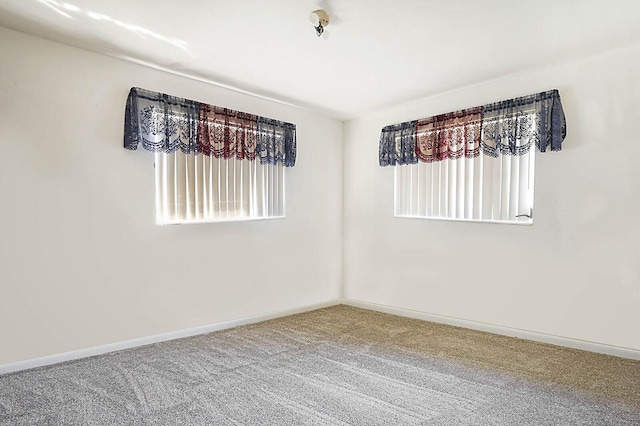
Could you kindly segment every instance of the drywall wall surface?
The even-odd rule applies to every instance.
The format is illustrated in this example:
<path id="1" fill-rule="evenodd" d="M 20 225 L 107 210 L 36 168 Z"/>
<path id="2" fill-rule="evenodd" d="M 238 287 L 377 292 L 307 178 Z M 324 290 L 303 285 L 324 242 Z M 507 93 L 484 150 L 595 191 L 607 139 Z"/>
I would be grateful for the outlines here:
<path id="1" fill-rule="evenodd" d="M 0 28 L 0 337 L 0 365 L 28 359 L 330 301 L 340 296 L 342 262 L 342 122 L 293 108 L 122 61 Z M 132 85 L 297 124 L 298 147 L 297 166 L 286 170 L 286 218 L 276 220 L 176 226 L 155 226 L 153 154 L 143 151 L 130 152 L 122 148 L 125 101 Z"/>
<path id="2" fill-rule="evenodd" d="M 640 224 L 640 157 L 638 153 L 638 119 L 640 112 L 640 46 L 636 45 L 600 56 L 552 68 L 536 70 L 364 115 L 345 124 L 344 187 L 344 294 L 346 298 L 428 313 L 633 349 L 640 350 Z M 393 168 L 378 167 L 378 142 L 382 126 L 553 89 L 559 89 L 567 119 L 568 134 L 562 151 L 536 155 L 534 225 L 526 226 L 393 218 Z"/>

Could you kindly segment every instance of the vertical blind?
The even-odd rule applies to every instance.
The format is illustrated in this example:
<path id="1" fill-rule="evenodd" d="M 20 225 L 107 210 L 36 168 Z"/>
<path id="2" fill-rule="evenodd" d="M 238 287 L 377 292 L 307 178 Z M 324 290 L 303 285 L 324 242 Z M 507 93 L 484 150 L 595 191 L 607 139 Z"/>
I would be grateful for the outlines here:
<path id="1" fill-rule="evenodd" d="M 267 218 L 284 216 L 284 168 L 281 163 L 273 164 L 242 160 L 231 158 L 227 160 L 210 156 L 185 154 L 179 150 L 172 153 L 155 152 L 156 206 L 156 223 L 167 224 Z"/>
<path id="2" fill-rule="evenodd" d="M 294 167 L 296 158 L 296 125 L 138 88 L 132 88 L 126 104 L 124 147 L 133 150 L 140 146 L 155 153 L 156 221 L 161 224 L 253 219 L 284 216 L 284 167 Z"/>
<path id="3" fill-rule="evenodd" d="M 559 150 L 566 135 L 565 119 L 557 89 L 532 95 L 418 120 L 383 127 L 380 141 L 379 160 L 381 166 L 395 165 L 395 214 L 399 216 L 518 222 L 531 222 L 533 207 L 535 153 L 531 146 L 536 145 L 541 152 Z"/>
<path id="4" fill-rule="evenodd" d="M 530 223 L 533 211 L 534 171 L 535 151 L 531 150 L 520 156 L 501 156 L 497 158 L 484 155 L 472 158 L 449 159 L 437 162 L 423 162 L 395 167 L 395 190 L 394 211 L 396 216 L 458 219 L 465 220 L 518 222 Z"/>

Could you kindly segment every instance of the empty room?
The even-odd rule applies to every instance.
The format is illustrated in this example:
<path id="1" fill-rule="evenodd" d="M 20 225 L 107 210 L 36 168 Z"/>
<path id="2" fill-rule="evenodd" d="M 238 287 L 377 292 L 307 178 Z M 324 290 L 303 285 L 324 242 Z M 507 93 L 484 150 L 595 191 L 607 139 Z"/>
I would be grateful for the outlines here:
<path id="1" fill-rule="evenodd" d="M 640 5 L 639 1 L 375 0 L 181 0 L 1 0 L 0 9 L 0 425 L 640 425 L 640 411 L 640 139 Z"/>

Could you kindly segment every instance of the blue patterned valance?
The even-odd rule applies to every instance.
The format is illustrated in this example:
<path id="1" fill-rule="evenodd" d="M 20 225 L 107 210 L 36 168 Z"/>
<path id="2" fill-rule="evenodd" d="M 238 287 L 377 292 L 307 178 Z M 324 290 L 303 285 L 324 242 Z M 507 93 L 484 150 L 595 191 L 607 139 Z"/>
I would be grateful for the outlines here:
<path id="1" fill-rule="evenodd" d="M 136 150 L 139 144 L 148 151 L 169 153 L 179 150 L 185 153 L 199 153 L 225 159 L 232 158 L 254 160 L 257 156 L 262 164 L 282 164 L 288 167 L 294 166 L 296 158 L 296 125 L 172 96 L 139 88 L 132 88 L 127 99 L 125 116 L 124 147 L 131 150 Z"/>
<path id="2" fill-rule="evenodd" d="M 492 157 L 503 155 L 521 155 L 527 153 L 533 143 L 543 153 L 549 148 L 553 151 L 559 151 L 566 134 L 565 118 L 557 89 L 545 92 L 413 121 L 387 126 L 382 129 L 379 148 L 379 166 L 414 164 L 419 161 L 426 162 L 440 161 L 445 159 L 474 158 L 482 153 Z"/>

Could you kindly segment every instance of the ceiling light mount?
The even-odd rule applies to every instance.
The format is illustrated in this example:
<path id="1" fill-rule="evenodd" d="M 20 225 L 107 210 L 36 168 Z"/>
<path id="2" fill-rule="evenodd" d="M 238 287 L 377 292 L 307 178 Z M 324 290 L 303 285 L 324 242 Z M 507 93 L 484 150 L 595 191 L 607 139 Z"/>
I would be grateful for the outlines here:
<path id="1" fill-rule="evenodd" d="M 314 10 L 310 15 L 310 22 L 314 27 L 316 31 L 316 36 L 321 37 L 324 32 L 325 27 L 329 25 L 330 20 L 330 16 L 326 11 L 322 10 Z"/>

